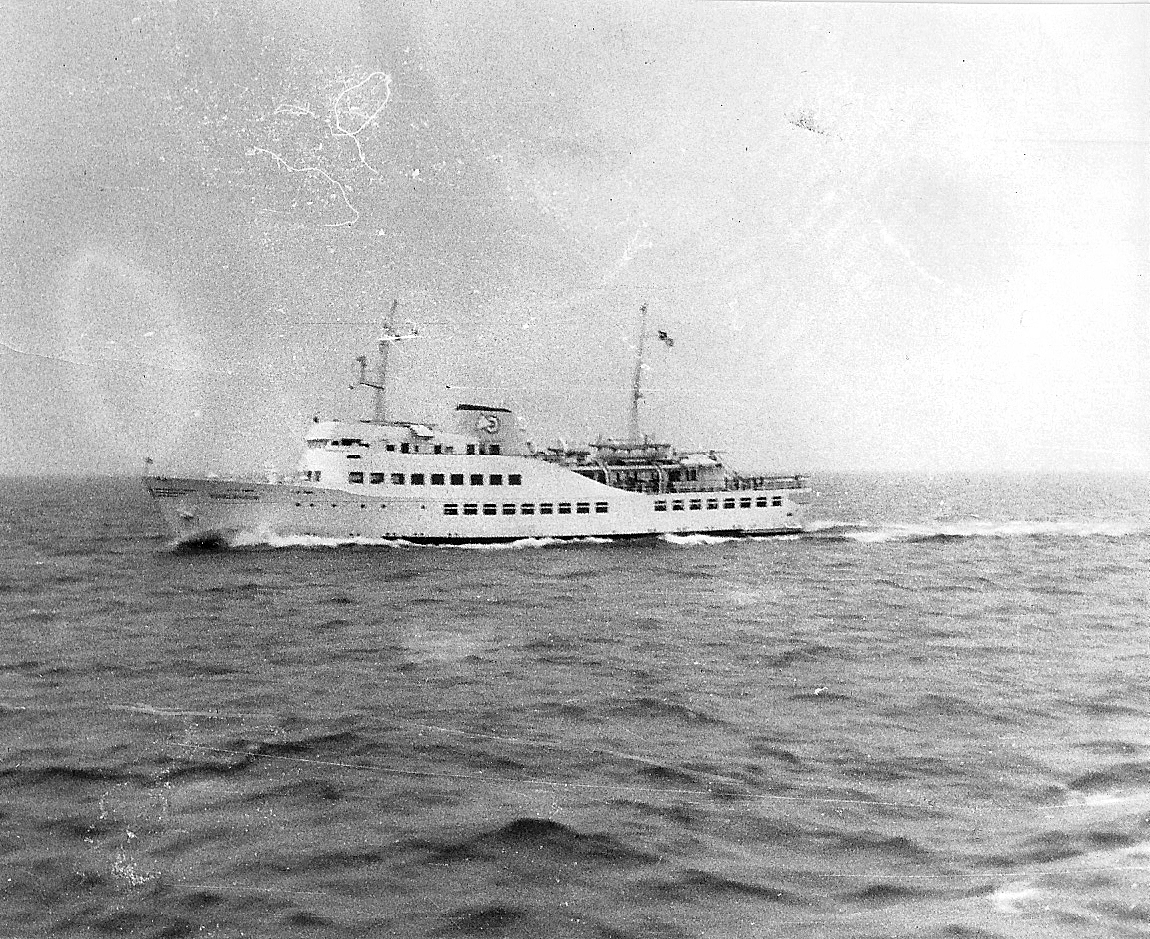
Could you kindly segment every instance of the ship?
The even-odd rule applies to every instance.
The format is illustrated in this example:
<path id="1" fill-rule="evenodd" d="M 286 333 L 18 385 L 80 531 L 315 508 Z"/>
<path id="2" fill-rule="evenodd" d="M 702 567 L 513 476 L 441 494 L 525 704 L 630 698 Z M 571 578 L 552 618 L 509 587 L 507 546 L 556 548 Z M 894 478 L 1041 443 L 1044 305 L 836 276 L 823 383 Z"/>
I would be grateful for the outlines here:
<path id="1" fill-rule="evenodd" d="M 799 533 L 812 494 L 807 476 L 740 473 L 729 468 L 718 450 L 681 450 L 641 433 L 639 416 L 648 307 L 642 306 L 626 436 L 575 446 L 534 447 L 516 414 L 509 407 L 466 401 L 455 404 L 451 426 L 392 418 L 388 412 L 387 373 L 389 354 L 397 344 L 418 337 L 415 327 L 401 332 L 385 321 L 379 338 L 374 369 L 369 373 L 367 355 L 357 357 L 358 377 L 351 387 L 368 389 L 374 397 L 371 417 L 353 420 L 314 418 L 304 435 L 302 454 L 293 474 L 262 479 L 169 476 L 154 473 L 149 459 L 144 482 L 176 545 L 221 547 L 257 543 L 366 542 L 457 545 L 519 542 L 647 538 L 662 536 L 769 536 Z M 662 330 L 653 336 L 672 342 Z"/>

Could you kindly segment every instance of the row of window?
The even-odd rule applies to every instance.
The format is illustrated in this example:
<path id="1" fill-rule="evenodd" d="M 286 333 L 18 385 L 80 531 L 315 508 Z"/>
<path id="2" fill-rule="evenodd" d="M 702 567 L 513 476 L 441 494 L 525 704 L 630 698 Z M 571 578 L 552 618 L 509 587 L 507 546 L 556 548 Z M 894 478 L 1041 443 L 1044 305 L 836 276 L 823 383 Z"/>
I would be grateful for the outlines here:
<path id="1" fill-rule="evenodd" d="M 460 505 L 456 503 L 448 503 L 443 506 L 443 515 L 448 516 L 475 516 L 480 514 L 488 516 L 499 515 L 554 515 L 572 515 L 572 502 L 546 503 L 529 503 L 517 504 L 513 503 L 497 504 L 476 504 L 468 503 Z M 575 502 L 574 507 L 574 514 L 590 514 L 592 510 L 592 502 Z M 594 513 L 599 514 L 608 513 L 608 502 L 594 502 Z"/>
<path id="2" fill-rule="evenodd" d="M 422 451 L 420 444 L 384 442 L 386 452 L 398 451 L 405 454 L 414 453 L 455 454 L 454 446 L 437 444 L 423 446 Z M 306 442 L 310 449 L 341 448 L 355 447 L 362 448 L 370 448 L 371 444 L 363 440 L 351 438 L 329 440 L 323 439 L 311 439 Z M 501 445 L 498 444 L 466 444 L 466 455 L 501 455 Z"/>
<path id="3" fill-rule="evenodd" d="M 503 474 L 471 474 L 467 476 L 461 473 L 450 474 L 436 473 L 429 474 L 417 473 L 412 474 L 375 472 L 366 474 L 360 471 L 348 472 L 348 482 L 352 484 L 364 484 L 366 475 L 370 485 L 382 484 L 422 486 L 428 484 L 435 486 L 448 485 L 463 486 L 467 477 L 471 486 L 480 486 L 485 485 L 496 486 L 503 486 L 505 478 Z M 522 486 L 521 474 L 507 474 L 505 483 L 510 486 Z M 318 482 L 320 471 L 315 471 L 315 478 Z M 306 478 L 312 479 L 310 472 Z"/>
<path id="4" fill-rule="evenodd" d="M 721 508 L 726 509 L 733 509 L 737 507 L 745 509 L 753 507 L 763 508 L 769 506 L 776 507 L 781 507 L 783 503 L 782 496 L 760 496 L 755 498 L 745 497 L 739 499 L 727 498 L 721 500 Z M 693 499 L 687 500 L 677 499 L 671 501 L 670 507 L 672 511 L 681 511 L 686 508 L 690 510 L 703 510 L 704 499 Z M 706 509 L 713 510 L 720 508 L 720 501 L 717 497 L 704 500 Z M 668 507 L 667 500 L 657 500 L 654 505 L 655 511 L 667 511 Z"/>

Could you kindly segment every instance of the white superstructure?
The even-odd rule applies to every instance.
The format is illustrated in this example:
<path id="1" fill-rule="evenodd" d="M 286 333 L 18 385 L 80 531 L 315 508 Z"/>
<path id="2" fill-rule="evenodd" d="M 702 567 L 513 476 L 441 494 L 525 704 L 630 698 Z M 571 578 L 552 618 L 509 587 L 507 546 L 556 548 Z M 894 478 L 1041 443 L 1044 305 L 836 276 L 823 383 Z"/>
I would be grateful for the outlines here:
<path id="1" fill-rule="evenodd" d="M 399 539 L 419 543 L 499 542 L 533 538 L 622 538 L 669 533 L 778 534 L 799 531 L 810 490 L 804 476 L 744 476 L 729 472 L 716 452 L 680 452 L 637 434 L 640 368 L 636 366 L 630 441 L 601 440 L 584 448 L 534 449 L 527 441 L 510 409 L 464 402 L 455 408 L 452 428 L 389 419 L 386 407 L 386 360 L 390 346 L 415 334 L 400 335 L 387 326 L 379 342 L 379 361 L 373 381 L 367 378 L 367 359 L 361 356 L 359 384 L 375 390 L 373 418 L 357 421 L 317 421 L 309 427 L 295 476 L 286 481 L 261 483 L 212 478 L 146 477 L 146 484 L 178 542 L 231 542 L 239 538 Z"/>

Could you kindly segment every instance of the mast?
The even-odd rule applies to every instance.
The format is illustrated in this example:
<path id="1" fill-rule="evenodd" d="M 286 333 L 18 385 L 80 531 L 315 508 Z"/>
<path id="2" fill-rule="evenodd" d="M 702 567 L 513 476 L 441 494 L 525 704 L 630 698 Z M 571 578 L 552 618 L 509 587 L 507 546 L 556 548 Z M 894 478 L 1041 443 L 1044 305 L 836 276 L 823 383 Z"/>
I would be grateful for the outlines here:
<path id="1" fill-rule="evenodd" d="M 640 305 L 640 324 L 635 364 L 633 378 L 629 417 L 629 442 L 636 443 L 641 443 L 639 415 L 639 403 L 643 396 L 641 389 L 644 345 L 647 317 L 647 303 Z"/>
<path id="2" fill-rule="evenodd" d="M 409 332 L 401 334 L 396 331 L 389 321 L 382 323 L 382 332 L 378 341 L 378 358 L 374 381 L 368 381 L 366 377 L 367 356 L 359 356 L 356 360 L 360 365 L 359 380 L 350 387 L 366 386 L 374 389 L 373 413 L 371 424 L 387 424 L 386 397 L 386 377 L 388 357 L 391 345 L 401 341 L 417 337 L 418 333 L 413 324 Z M 398 303 L 397 298 L 392 304 L 389 319 L 394 319 Z"/>

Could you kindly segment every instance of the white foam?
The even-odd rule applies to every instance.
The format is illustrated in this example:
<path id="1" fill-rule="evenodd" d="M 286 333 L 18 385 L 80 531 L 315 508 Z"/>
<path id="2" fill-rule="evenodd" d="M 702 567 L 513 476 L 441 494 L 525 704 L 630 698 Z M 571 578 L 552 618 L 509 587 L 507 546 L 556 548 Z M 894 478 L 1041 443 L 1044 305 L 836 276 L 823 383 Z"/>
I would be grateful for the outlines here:
<path id="1" fill-rule="evenodd" d="M 684 535 L 679 535 L 671 533 L 660 534 L 661 541 L 680 546 L 693 546 L 722 544 L 736 539 L 730 536 L 719 536 L 700 533 Z"/>
<path id="2" fill-rule="evenodd" d="M 843 532 L 842 538 L 866 544 L 925 539 L 935 537 L 970 538 L 1062 537 L 1067 538 L 1124 538 L 1150 531 L 1150 526 L 1144 522 L 1129 520 L 987 520 L 970 518 L 959 521 L 942 521 L 919 523 L 885 523 L 873 526 L 859 527 L 857 523 L 829 522 L 818 522 L 808 525 L 806 529 L 809 533 L 839 529 L 852 529 Z"/>
<path id="3" fill-rule="evenodd" d="M 548 537 L 546 538 L 524 538 L 509 542 L 489 543 L 474 543 L 454 545 L 444 545 L 444 547 L 452 547 L 464 550 L 481 550 L 486 551 L 531 549 L 574 544 L 611 544 L 611 539 L 588 537 L 573 538 L 565 539 Z"/>
<path id="4" fill-rule="evenodd" d="M 990 895 L 990 900 L 999 911 L 1011 913 L 1019 912 L 1023 905 L 1040 897 L 1042 893 L 1039 889 L 1028 884 L 1012 884 L 1000 888 Z"/>

